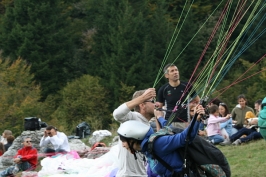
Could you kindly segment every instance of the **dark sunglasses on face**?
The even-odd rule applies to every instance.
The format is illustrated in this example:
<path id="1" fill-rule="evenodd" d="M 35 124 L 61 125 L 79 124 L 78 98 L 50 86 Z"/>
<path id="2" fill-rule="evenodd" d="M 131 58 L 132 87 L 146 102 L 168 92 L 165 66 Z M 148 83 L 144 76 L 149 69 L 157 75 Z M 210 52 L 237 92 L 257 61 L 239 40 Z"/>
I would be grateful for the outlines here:
<path id="1" fill-rule="evenodd" d="M 144 101 L 147 102 L 155 103 L 155 100 L 146 100 L 148 101 Z"/>
<path id="2" fill-rule="evenodd" d="M 24 141 L 27 143 L 31 143 L 33 141 Z"/>

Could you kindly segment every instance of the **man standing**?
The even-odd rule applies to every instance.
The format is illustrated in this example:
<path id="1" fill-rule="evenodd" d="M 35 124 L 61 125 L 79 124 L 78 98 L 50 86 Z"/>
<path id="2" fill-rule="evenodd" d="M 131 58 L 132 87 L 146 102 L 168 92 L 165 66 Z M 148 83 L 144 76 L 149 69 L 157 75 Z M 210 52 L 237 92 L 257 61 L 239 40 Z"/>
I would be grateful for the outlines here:
<path id="1" fill-rule="evenodd" d="M 153 100 L 156 96 L 156 92 L 154 88 L 148 88 L 150 89 L 137 91 L 133 95 L 132 100 L 125 103 L 121 105 L 116 109 L 115 109 L 113 113 L 114 119 L 121 123 L 123 123 L 129 120 L 136 120 L 144 123 L 150 126 L 149 121 L 154 115 L 154 111 L 155 105 Z M 127 149 L 123 148 L 121 141 L 119 139 L 119 152 L 118 156 L 119 162 L 119 169 L 117 173 L 116 177 L 146 177 L 148 176 L 145 168 L 144 155 L 140 153 L 136 153 L 136 159 Z M 130 111 L 134 109 L 134 112 Z"/>
<path id="2" fill-rule="evenodd" d="M 43 152 L 46 153 L 51 156 L 52 155 L 53 155 L 56 153 L 66 153 L 70 151 L 70 149 L 67 136 L 66 137 L 65 133 L 57 131 L 57 129 L 53 126 L 47 126 L 43 136 L 40 142 L 40 147 L 42 147 L 47 145 L 50 143 L 53 145 L 54 149 L 48 148 Z"/>
<path id="3" fill-rule="evenodd" d="M 164 73 L 166 78 L 168 79 L 168 83 L 164 85 L 159 89 L 157 101 L 159 102 L 159 108 L 166 106 L 167 111 L 165 117 L 166 120 L 168 120 L 177 103 L 180 102 L 179 107 L 180 107 L 182 103 L 186 104 L 188 106 L 185 106 L 182 112 L 174 118 L 172 125 L 175 127 L 183 129 L 187 127 L 188 126 L 189 108 L 188 110 L 189 103 L 193 103 L 198 104 L 200 100 L 199 95 L 198 97 L 196 93 L 194 90 L 191 94 L 192 86 L 190 84 L 180 81 L 180 78 L 178 68 L 173 64 L 167 64 L 164 69 Z M 189 99 L 186 98 L 189 97 Z"/>
<path id="4" fill-rule="evenodd" d="M 24 171 L 28 170 L 27 171 L 33 170 L 36 168 L 37 162 L 37 149 L 32 147 L 31 140 L 29 137 L 25 137 L 23 143 L 23 148 L 19 149 L 14 159 L 15 166 L 11 166 L 9 167 L 0 174 L 1 177 L 14 175 L 20 171 L 20 170 Z"/>

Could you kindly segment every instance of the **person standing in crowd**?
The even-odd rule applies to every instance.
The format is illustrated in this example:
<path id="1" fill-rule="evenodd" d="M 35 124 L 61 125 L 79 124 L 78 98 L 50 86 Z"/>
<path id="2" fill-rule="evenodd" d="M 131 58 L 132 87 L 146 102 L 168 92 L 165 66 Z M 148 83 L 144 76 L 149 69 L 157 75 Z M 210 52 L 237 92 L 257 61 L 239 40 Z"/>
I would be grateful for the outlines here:
<path id="1" fill-rule="evenodd" d="M 154 132 L 152 128 L 146 124 L 142 123 L 143 122 L 131 120 L 121 124 L 117 132 L 118 132 L 120 138 L 123 143 L 123 147 L 129 151 L 133 154 L 138 154 L 142 151 L 148 158 L 149 162 L 152 160 L 152 156 L 154 153 L 159 157 L 173 168 L 174 172 L 169 170 L 161 162 L 157 161 L 155 163 L 149 163 L 151 170 L 152 169 L 153 173 L 157 173 L 158 175 L 166 177 L 175 175 L 180 176 L 182 175 L 183 167 L 184 162 L 180 154 L 177 149 L 185 146 L 186 137 L 188 132 L 188 127 L 180 133 L 162 136 L 156 139 L 153 146 L 153 154 L 149 151 L 148 148 L 148 141 L 150 137 Z M 201 122 L 201 114 L 204 114 L 205 112 L 204 108 L 200 105 L 198 105 L 195 110 L 198 115 L 197 120 L 196 120 L 189 137 L 192 141 L 196 135 L 198 131 L 200 120 Z M 163 117 L 163 113 L 160 111 L 155 111 L 155 115 L 162 128 L 165 125 L 166 121 Z"/>
<path id="2" fill-rule="evenodd" d="M 13 160 L 15 164 L 15 166 L 11 166 L 6 169 L 0 173 L 0 177 L 11 176 L 15 175 L 20 171 L 30 171 L 35 169 L 37 164 L 37 149 L 33 147 L 32 148 L 31 138 L 27 137 L 25 137 L 23 143 L 23 147 L 20 149 L 18 151 Z"/>
<path id="3" fill-rule="evenodd" d="M 5 146 L 5 150 L 8 151 L 9 147 L 13 144 L 14 139 L 15 139 L 13 135 L 11 135 L 6 138 L 7 140 L 7 144 L 3 145 Z"/>
<path id="4" fill-rule="evenodd" d="M 154 116 L 154 112 L 155 104 L 153 99 L 156 97 L 156 92 L 154 88 L 149 88 L 149 89 L 137 91 L 133 94 L 132 100 L 122 104 L 118 108 L 114 110 L 113 115 L 114 119 L 122 124 L 130 120 L 135 120 L 143 123 L 148 126 L 150 126 L 149 120 Z M 119 151 L 118 155 L 119 163 L 119 169 L 115 177 L 147 177 L 147 172 L 143 160 L 143 156 L 139 153 L 135 154 L 137 159 L 128 151 L 124 148 L 121 141 L 119 141 Z M 133 110 L 135 111 L 130 111 Z"/>
<path id="5" fill-rule="evenodd" d="M 245 96 L 245 95 L 242 94 L 238 96 L 238 105 L 239 103 L 240 107 L 235 107 L 232 111 L 231 113 L 234 125 L 234 128 L 238 129 L 238 130 L 242 128 L 243 126 L 244 125 L 246 112 L 250 111 L 254 113 L 254 110 L 250 107 L 247 106 L 247 100 Z"/>
<path id="6" fill-rule="evenodd" d="M 48 148 L 45 149 L 44 153 L 45 153 L 49 156 L 53 155 L 57 153 L 65 153 L 70 152 L 70 149 L 67 136 L 66 137 L 65 133 L 57 131 L 57 129 L 53 126 L 47 126 L 45 131 L 44 134 L 44 135 L 41 139 L 40 143 L 40 147 L 42 147 L 46 146 L 50 143 L 53 145 L 54 149 Z"/>
<path id="7" fill-rule="evenodd" d="M 187 106 L 188 107 L 184 107 L 183 112 L 182 110 L 181 114 L 176 116 L 173 121 L 172 126 L 183 129 L 187 127 L 189 123 L 188 124 L 189 112 L 189 103 L 192 102 L 196 104 L 198 104 L 200 100 L 199 96 L 198 96 L 194 90 L 191 94 L 192 89 L 192 85 L 191 84 L 180 81 L 180 77 L 178 69 L 174 64 L 167 64 L 164 69 L 165 78 L 169 79 L 167 83 L 161 87 L 158 91 L 158 95 L 157 99 L 158 103 L 158 107 L 161 108 L 165 105 L 167 110 L 165 117 L 167 121 L 179 100 L 180 104 L 184 102 Z M 185 103 L 185 101 L 188 96 L 189 98 Z"/>
<path id="8" fill-rule="evenodd" d="M 7 142 L 6 138 L 11 135 L 12 135 L 12 131 L 8 130 L 4 130 L 4 133 L 3 131 L 2 136 L 0 142 L 2 142 L 4 145 L 8 143 Z"/>

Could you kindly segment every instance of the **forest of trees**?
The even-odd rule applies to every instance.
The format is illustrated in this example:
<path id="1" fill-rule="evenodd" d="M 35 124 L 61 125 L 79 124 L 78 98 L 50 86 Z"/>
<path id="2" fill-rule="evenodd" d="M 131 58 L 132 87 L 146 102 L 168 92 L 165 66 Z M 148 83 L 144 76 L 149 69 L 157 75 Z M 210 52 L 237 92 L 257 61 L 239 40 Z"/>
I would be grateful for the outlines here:
<path id="1" fill-rule="evenodd" d="M 89 123 L 93 129 L 111 129 L 114 122 L 112 115 L 113 110 L 122 103 L 130 99 L 135 90 L 143 89 L 155 86 L 156 90 L 166 82 L 159 70 L 165 64 L 174 62 L 180 70 L 181 79 L 185 81 L 189 80 L 210 37 L 215 26 L 228 2 L 224 0 L 197 0 L 191 5 L 191 1 L 177 0 L 93 0 L 47 0 L 42 2 L 33 0 L 0 0 L 0 60 L 0 88 L 1 92 L 0 110 L 1 130 L 10 129 L 17 135 L 22 131 L 24 118 L 33 116 L 39 117 L 45 122 L 56 126 L 61 130 L 70 134 L 80 122 L 85 121 Z M 263 56 L 265 60 L 266 35 L 264 34 L 266 23 L 262 23 L 266 13 L 259 13 L 265 11 L 265 7 L 255 11 L 255 16 L 252 11 L 257 5 L 250 2 L 243 6 L 247 11 L 238 11 L 244 16 L 228 39 L 227 51 L 232 52 L 231 56 L 236 56 L 236 60 L 216 88 L 211 97 L 217 96 L 233 108 L 237 102 L 236 98 L 240 94 L 246 94 L 251 107 L 257 99 L 265 97 L 266 89 L 263 85 L 266 80 L 266 72 L 258 72 L 265 69 L 265 61 L 256 62 Z M 231 9 L 225 16 L 229 23 L 224 22 L 218 29 L 200 63 L 197 72 L 199 72 L 215 53 L 219 56 L 220 52 L 217 44 L 223 40 L 223 36 L 229 35 L 224 32 L 233 27 L 232 20 L 238 9 L 242 4 L 232 0 Z M 218 91 L 228 86 L 249 69 L 249 72 L 242 78 L 248 78 L 230 87 L 224 92 Z M 179 35 L 171 46 L 170 45 L 175 31 L 179 31 Z M 257 18 L 250 22 L 250 26 L 244 26 L 252 15 Z M 253 44 L 245 48 L 245 40 L 251 40 Z M 242 37 L 238 39 L 243 29 L 247 29 Z M 160 75 L 158 83 L 154 84 L 157 75 Z M 233 48 L 235 40 L 239 47 Z M 261 36 L 254 35 L 255 31 Z M 259 3 L 257 7 L 263 7 Z"/>

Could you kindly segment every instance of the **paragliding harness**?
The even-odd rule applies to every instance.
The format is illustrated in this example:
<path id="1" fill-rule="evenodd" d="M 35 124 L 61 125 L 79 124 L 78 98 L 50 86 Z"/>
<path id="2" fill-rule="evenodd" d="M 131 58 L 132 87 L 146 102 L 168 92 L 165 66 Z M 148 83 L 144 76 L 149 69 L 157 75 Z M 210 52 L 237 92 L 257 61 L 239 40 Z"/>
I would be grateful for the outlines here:
<path id="1" fill-rule="evenodd" d="M 259 114 L 258 125 L 259 127 L 259 131 L 263 138 L 266 140 L 266 108 L 265 110 L 266 104 L 266 97 L 265 97 L 262 102 L 261 106 L 261 110 Z"/>
<path id="2" fill-rule="evenodd" d="M 177 172 L 167 163 L 161 158 L 154 153 L 153 149 L 153 145 L 157 138 L 168 135 L 173 135 L 177 133 L 181 133 L 183 130 L 179 129 L 174 132 L 170 127 L 166 126 L 161 129 L 157 132 L 151 135 L 148 142 L 148 151 L 153 157 L 155 159 L 168 169 L 168 170 L 172 172 L 172 177 L 209 177 L 230 177 L 231 175 L 229 163 L 221 151 L 213 145 L 197 135 L 194 140 L 190 142 L 189 136 L 191 132 L 196 120 L 197 114 L 195 114 L 194 118 L 193 118 L 187 133 L 185 147 L 179 148 L 177 150 L 180 155 L 183 159 L 184 164 L 183 165 L 183 172 Z"/>

